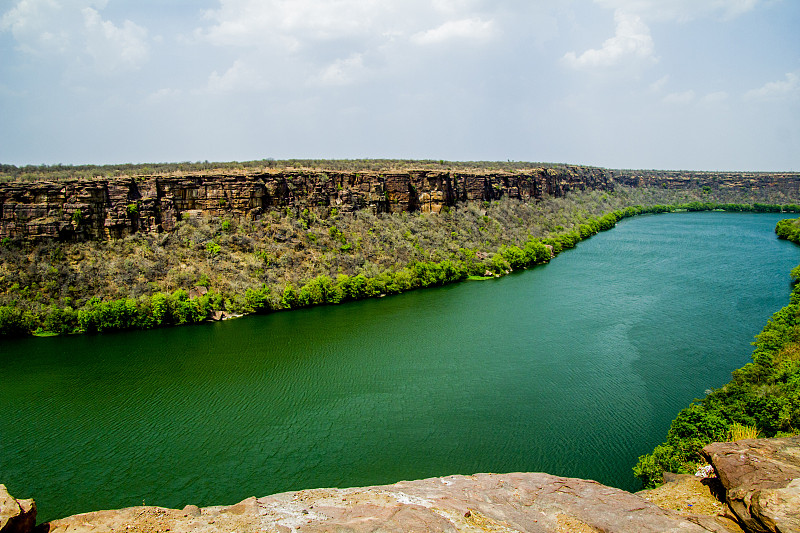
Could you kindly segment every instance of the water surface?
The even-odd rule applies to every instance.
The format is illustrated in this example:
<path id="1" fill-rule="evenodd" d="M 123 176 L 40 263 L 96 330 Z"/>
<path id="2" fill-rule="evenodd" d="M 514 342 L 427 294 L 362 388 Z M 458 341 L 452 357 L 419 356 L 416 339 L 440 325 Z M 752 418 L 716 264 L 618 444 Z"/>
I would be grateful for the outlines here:
<path id="1" fill-rule="evenodd" d="M 752 339 L 771 314 L 789 301 L 789 270 L 800 261 L 799 248 L 774 236 L 773 229 L 781 214 L 687 213 L 632 218 L 564 253 L 548 265 L 495 280 L 466 283 L 375 300 L 255 317 L 208 325 L 128 333 L 3 341 L 0 347 L 0 479 L 16 497 L 36 497 L 42 521 L 85 511 L 143 504 L 168 506 L 233 504 L 249 496 L 315 487 L 377 484 L 456 473 L 535 471 L 592 479 L 629 490 L 639 488 L 630 471 L 637 458 L 662 440 L 676 412 L 709 388 L 728 382 L 731 371 L 749 361 Z"/>

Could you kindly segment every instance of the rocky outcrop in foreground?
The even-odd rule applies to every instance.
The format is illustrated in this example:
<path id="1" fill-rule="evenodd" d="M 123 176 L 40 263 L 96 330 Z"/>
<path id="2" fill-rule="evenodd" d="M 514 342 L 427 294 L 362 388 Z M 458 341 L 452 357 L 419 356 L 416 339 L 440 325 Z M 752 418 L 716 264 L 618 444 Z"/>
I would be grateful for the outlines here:
<path id="1" fill-rule="evenodd" d="M 39 530 L 54 533 L 70 532 L 157 531 L 210 533 L 223 532 L 324 532 L 398 532 L 419 531 L 442 532 L 470 531 L 523 532 L 628 532 L 633 533 L 660 532 L 728 532 L 711 517 L 687 517 L 661 508 L 636 495 L 595 482 L 536 473 L 478 474 L 471 476 L 453 476 L 364 488 L 303 490 L 259 498 L 252 497 L 230 507 L 209 507 L 201 509 L 190 505 L 180 511 L 156 507 L 136 507 L 115 511 L 101 511 L 78 515 L 44 524 Z"/>
<path id="2" fill-rule="evenodd" d="M 4 485 L 0 484 L 0 533 L 26 533 L 32 530 L 35 524 L 36 518 L 36 508 L 34 500 L 30 499 L 24 500 L 18 500 L 11 496 Z"/>
<path id="3" fill-rule="evenodd" d="M 714 467 L 725 489 L 727 504 L 747 531 L 763 533 L 772 532 L 800 532 L 800 437 L 779 439 L 758 439 L 712 444 L 705 447 L 702 453 Z"/>
<path id="4" fill-rule="evenodd" d="M 703 452 L 713 466 L 719 479 L 671 475 L 660 489 L 633 494 L 591 481 L 534 473 L 460 475 L 361 488 L 300 490 L 259 498 L 251 497 L 235 505 L 200 508 L 189 504 L 182 510 L 143 506 L 111 511 L 99 511 L 72 516 L 34 527 L 36 509 L 32 500 L 14 500 L 0 484 L 0 533 L 110 533 L 114 531 L 176 533 L 269 532 L 283 533 L 338 532 L 520 532 L 543 533 L 645 533 L 649 532 L 782 533 L 800 532 L 800 436 L 782 439 L 760 439 L 708 445 Z"/>

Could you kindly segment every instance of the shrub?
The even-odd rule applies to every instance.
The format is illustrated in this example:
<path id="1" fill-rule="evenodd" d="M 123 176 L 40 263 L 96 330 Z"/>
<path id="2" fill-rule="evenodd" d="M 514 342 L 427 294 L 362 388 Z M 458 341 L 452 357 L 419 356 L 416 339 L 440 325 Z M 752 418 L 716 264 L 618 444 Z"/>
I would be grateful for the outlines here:
<path id="1" fill-rule="evenodd" d="M 0 306 L 0 336 L 17 336 L 30 334 L 34 327 L 35 319 L 32 314 L 12 306 Z"/>

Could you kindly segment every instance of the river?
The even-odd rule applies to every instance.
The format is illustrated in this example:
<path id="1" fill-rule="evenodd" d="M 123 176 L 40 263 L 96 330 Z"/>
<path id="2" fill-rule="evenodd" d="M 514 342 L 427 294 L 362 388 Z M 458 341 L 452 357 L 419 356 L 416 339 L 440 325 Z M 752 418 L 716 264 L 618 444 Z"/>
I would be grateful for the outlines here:
<path id="1" fill-rule="evenodd" d="M 789 302 L 789 270 L 800 262 L 800 248 L 776 238 L 772 230 L 782 214 L 681 213 L 627 218 L 614 229 L 595 236 L 543 266 L 494 280 L 464 283 L 384 298 L 195 326 L 139 332 L 2 341 L 0 345 L 0 479 L 16 497 L 35 497 L 41 521 L 92 510 L 147 504 L 174 507 L 231 504 L 248 497 L 304 488 L 377 484 L 456 473 L 534 471 L 592 479 L 630 491 L 639 488 L 630 468 L 664 438 L 671 420 L 689 401 L 730 380 L 730 372 L 749 361 L 752 341 L 772 313 Z"/>

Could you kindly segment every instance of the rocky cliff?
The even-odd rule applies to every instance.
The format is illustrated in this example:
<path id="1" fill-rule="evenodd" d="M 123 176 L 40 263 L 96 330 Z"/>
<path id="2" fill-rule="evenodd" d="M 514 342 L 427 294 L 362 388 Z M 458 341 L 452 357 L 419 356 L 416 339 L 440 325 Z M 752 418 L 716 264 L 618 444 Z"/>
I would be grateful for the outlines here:
<path id="1" fill-rule="evenodd" d="M 699 188 L 705 186 L 722 189 L 754 190 L 772 188 L 796 197 L 800 194 L 800 174 L 720 173 L 639 171 L 616 171 L 592 167 L 564 166 L 504 172 L 413 170 L 380 173 L 310 170 L 279 170 L 212 172 L 56 181 L 10 182 L 0 184 L 0 238 L 76 240 L 118 238 L 137 232 L 171 231 L 181 217 L 203 215 L 234 218 L 257 218 L 271 209 L 305 209 L 336 208 L 342 212 L 369 209 L 376 213 L 437 212 L 467 201 L 489 201 L 505 198 L 532 200 L 548 195 L 558 197 L 572 190 L 612 190 L 617 183 L 634 187 Z"/>
<path id="2" fill-rule="evenodd" d="M 800 437 L 776 439 L 758 439 L 708 445 L 703 452 L 715 470 L 712 478 L 677 476 L 659 489 L 633 494 L 591 481 L 534 473 L 458 475 L 379 486 L 342 489 L 314 489 L 247 499 L 235 505 L 200 508 L 189 504 L 181 510 L 142 506 L 113 511 L 98 511 L 73 516 L 40 525 L 34 529 L 35 507 L 32 500 L 14 500 L 0 484 L 0 533 L 110 533 L 116 531 L 209 533 L 226 532 L 410 532 L 570 532 L 643 533 L 652 532 L 781 533 L 800 532 Z"/>
<path id="3" fill-rule="evenodd" d="M 390 173 L 307 170 L 186 174 L 178 176 L 143 176 L 88 180 L 69 180 L 57 182 L 11 182 L 0 185 L 0 238 L 55 238 L 63 240 L 117 238 L 139 231 L 170 231 L 181 217 L 201 214 L 237 218 L 257 218 L 267 211 L 280 208 L 301 209 L 336 208 L 342 211 L 369 209 L 377 213 L 395 213 L 405 211 L 437 212 L 465 201 L 476 200 L 490 201 L 506 197 L 528 200 L 548 195 L 560 196 L 570 190 L 597 189 L 607 190 L 613 188 L 612 173 L 603 169 L 580 167 L 566 167 L 558 169 L 539 169 L 515 173 L 477 173 L 416 170 Z"/>
<path id="4" fill-rule="evenodd" d="M 632 187 L 659 187 L 671 189 L 686 189 L 708 187 L 715 189 L 730 189 L 746 191 L 753 191 L 767 189 L 772 189 L 780 191 L 791 197 L 796 197 L 800 191 L 800 174 L 794 173 L 723 172 L 676 171 L 638 170 L 615 170 L 614 175 L 615 182 Z"/>
<path id="5" fill-rule="evenodd" d="M 702 453 L 714 467 L 725 490 L 725 500 L 728 507 L 746 531 L 762 533 L 800 532 L 800 437 L 770 439 L 751 439 L 734 442 L 714 443 L 704 447 Z"/>

